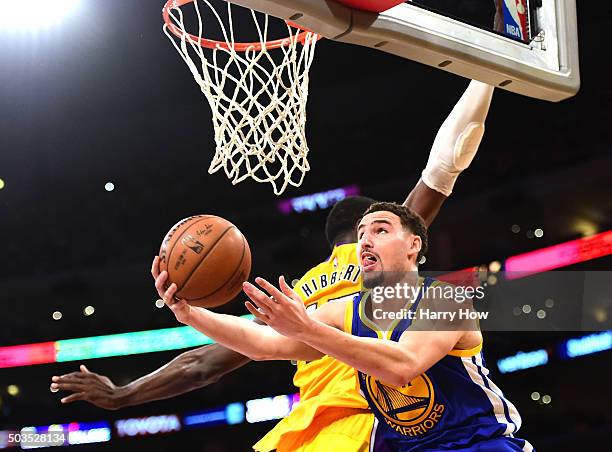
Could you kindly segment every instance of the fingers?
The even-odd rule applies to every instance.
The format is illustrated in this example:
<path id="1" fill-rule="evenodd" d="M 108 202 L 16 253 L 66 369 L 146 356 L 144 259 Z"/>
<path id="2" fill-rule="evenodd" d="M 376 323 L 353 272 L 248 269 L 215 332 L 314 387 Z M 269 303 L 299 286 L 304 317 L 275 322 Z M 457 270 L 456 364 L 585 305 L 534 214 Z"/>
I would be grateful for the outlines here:
<path id="1" fill-rule="evenodd" d="M 76 393 L 71 395 L 70 395 L 61 399 L 60 401 L 64 404 L 71 403 L 78 400 L 84 400 L 84 393 Z"/>
<path id="2" fill-rule="evenodd" d="M 166 285 L 168 281 L 168 271 L 162 271 L 155 280 L 155 286 L 159 296 L 170 307 L 178 301 L 175 298 L 176 293 L 178 290 L 178 286 L 174 283 L 170 284 L 170 286 L 166 288 Z"/>
<path id="3" fill-rule="evenodd" d="M 267 310 L 267 312 L 274 312 L 274 308 L 276 307 L 276 302 L 263 292 L 249 282 L 243 283 L 243 288 L 245 292 L 254 303 L 258 306 Z"/>
<path id="4" fill-rule="evenodd" d="M 279 278 L 279 286 L 283 293 L 288 297 L 292 299 L 297 301 L 301 301 L 301 298 L 299 296 L 291 287 L 286 281 L 283 275 L 282 277 L 282 274 Z"/>
<path id="5" fill-rule="evenodd" d="M 163 296 L 164 301 L 167 305 L 171 307 L 173 305 L 179 302 L 179 301 L 174 298 L 176 293 L 178 289 L 176 284 L 172 283 L 164 293 Z"/>
<path id="6" fill-rule="evenodd" d="M 245 301 L 245 306 L 250 313 L 256 318 L 267 324 L 270 320 L 268 316 L 262 312 L 257 309 L 251 302 L 247 301 L 246 303 Z"/>
<path id="7" fill-rule="evenodd" d="M 65 377 L 53 377 L 52 381 L 52 385 L 55 384 L 79 384 L 84 382 L 85 381 L 81 378 L 77 377 L 63 376 Z"/>
<path id="8" fill-rule="evenodd" d="M 166 271 L 162 271 L 155 280 L 155 286 L 157 290 L 160 297 L 163 297 L 163 294 L 166 289 L 165 284 L 168 278 L 168 274 Z"/>
<path id="9" fill-rule="evenodd" d="M 259 277 L 255 281 L 264 289 L 271 295 L 276 303 L 282 303 L 285 299 L 285 295 L 279 290 L 274 286 L 263 278 Z"/>
<path id="10" fill-rule="evenodd" d="M 154 279 L 157 279 L 160 273 L 159 270 L 159 256 L 155 256 L 152 263 L 151 269 L 151 273 Z"/>
<path id="11" fill-rule="evenodd" d="M 52 383 L 50 388 L 52 392 L 57 392 L 58 390 L 76 392 L 81 392 L 85 390 L 85 389 L 84 385 L 76 383 Z"/>
<path id="12" fill-rule="evenodd" d="M 91 373 L 87 368 L 85 365 L 80 365 L 80 370 L 84 373 Z"/>
<path id="13" fill-rule="evenodd" d="M 85 376 L 82 372 L 72 372 L 72 373 L 61 375 L 63 376 L 53 376 L 52 379 L 53 382 L 68 382 L 77 381 L 86 377 Z"/>

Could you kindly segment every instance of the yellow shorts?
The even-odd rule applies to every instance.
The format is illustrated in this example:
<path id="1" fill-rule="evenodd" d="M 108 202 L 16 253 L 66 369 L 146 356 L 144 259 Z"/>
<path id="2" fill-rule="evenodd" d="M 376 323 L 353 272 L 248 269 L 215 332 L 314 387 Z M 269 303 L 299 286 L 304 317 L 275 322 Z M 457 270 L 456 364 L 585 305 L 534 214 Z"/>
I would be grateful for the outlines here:
<path id="1" fill-rule="evenodd" d="M 265 437 L 253 447 L 257 451 L 267 452 L 276 447 L 277 452 L 315 452 L 332 450 L 336 452 L 368 452 L 370 436 L 374 421 L 374 416 L 369 410 L 328 408 L 319 413 L 305 429 L 296 431 L 286 431 L 275 441 L 271 441 L 269 436 Z"/>

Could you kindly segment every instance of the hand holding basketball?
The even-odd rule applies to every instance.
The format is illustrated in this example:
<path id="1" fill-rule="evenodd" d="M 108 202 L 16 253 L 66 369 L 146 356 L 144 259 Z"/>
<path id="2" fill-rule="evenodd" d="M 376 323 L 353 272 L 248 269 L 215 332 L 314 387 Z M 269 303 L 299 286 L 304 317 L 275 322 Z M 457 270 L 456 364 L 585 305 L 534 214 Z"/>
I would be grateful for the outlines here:
<path id="1" fill-rule="evenodd" d="M 160 249 L 159 258 L 156 262 L 156 273 L 152 274 L 156 279 L 160 272 L 166 271 L 167 275 L 164 286 L 157 289 L 161 296 L 171 283 L 175 284 L 177 297 L 185 300 L 191 305 L 209 308 L 222 305 L 230 301 L 241 292 L 242 284 L 249 276 L 251 265 L 251 255 L 248 243 L 240 231 L 230 222 L 220 217 L 212 215 L 197 215 L 182 220 L 172 227 L 163 239 Z"/>
<path id="2" fill-rule="evenodd" d="M 159 256 L 155 256 L 152 266 L 151 272 L 155 280 L 155 286 L 160 297 L 170 309 L 171 309 L 178 321 L 184 324 L 188 324 L 192 311 L 193 307 L 188 304 L 184 299 L 176 299 L 177 285 L 173 282 L 166 290 L 165 288 L 168 277 L 168 273 L 165 271 L 159 272 Z"/>

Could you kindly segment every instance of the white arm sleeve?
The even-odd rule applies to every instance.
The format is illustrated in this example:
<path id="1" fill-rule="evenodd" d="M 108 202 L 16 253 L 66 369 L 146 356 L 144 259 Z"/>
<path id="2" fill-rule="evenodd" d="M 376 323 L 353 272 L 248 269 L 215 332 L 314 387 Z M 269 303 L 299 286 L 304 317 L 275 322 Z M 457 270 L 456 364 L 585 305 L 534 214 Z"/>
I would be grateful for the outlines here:
<path id="1" fill-rule="evenodd" d="M 434 141 L 426 167 L 422 174 L 422 181 L 429 187 L 447 196 L 451 194 L 458 175 L 470 165 L 478 149 L 484 133 L 484 123 L 490 107 L 494 87 L 477 81 L 471 81 L 467 89 L 439 130 Z"/>

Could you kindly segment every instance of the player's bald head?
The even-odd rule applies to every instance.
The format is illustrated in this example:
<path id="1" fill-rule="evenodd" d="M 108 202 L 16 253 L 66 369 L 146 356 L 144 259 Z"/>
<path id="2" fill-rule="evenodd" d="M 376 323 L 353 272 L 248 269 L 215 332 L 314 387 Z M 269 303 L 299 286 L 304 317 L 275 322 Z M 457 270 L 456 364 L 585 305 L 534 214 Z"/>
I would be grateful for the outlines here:
<path id="1" fill-rule="evenodd" d="M 347 235 L 353 239 L 348 241 L 356 242 L 355 231 L 355 226 L 361 218 L 366 210 L 376 201 L 371 198 L 360 196 L 351 196 L 337 202 L 331 210 L 327 218 L 325 230 L 327 239 L 329 243 L 332 247 L 337 243 L 346 239 Z"/>

